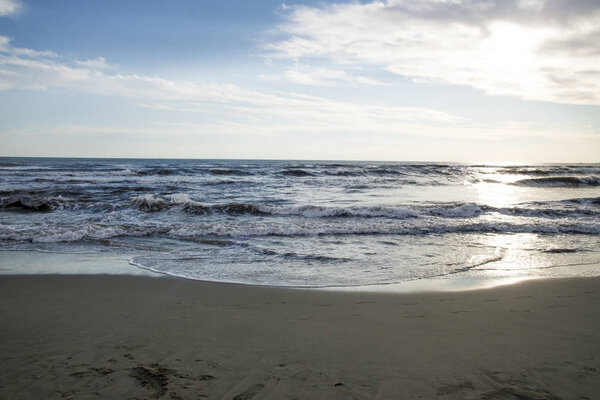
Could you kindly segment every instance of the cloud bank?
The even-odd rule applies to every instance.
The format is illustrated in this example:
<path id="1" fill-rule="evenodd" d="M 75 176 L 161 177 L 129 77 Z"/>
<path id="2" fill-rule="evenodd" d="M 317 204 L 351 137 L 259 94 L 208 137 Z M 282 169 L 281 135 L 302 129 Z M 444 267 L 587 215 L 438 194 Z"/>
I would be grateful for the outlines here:
<path id="1" fill-rule="evenodd" d="M 266 46 L 268 57 L 297 60 L 324 59 L 343 64 L 374 65 L 417 81 L 470 86 L 491 95 L 515 96 L 523 99 L 575 104 L 600 105 L 600 2 L 583 0 L 387 0 L 362 3 L 339 3 L 313 7 L 301 6 L 283 7 L 285 22 L 278 27 L 276 39 Z"/>
<path id="2" fill-rule="evenodd" d="M 420 107 L 403 107 L 374 104 L 360 104 L 289 92 L 268 92 L 241 87 L 230 83 L 212 83 L 184 80 L 169 80 L 154 76 L 117 73 L 117 68 L 101 57 L 89 60 L 66 60 L 58 54 L 52 52 L 13 47 L 8 37 L 0 36 L 0 90 L 43 90 L 74 91 L 95 95 L 124 97 L 139 106 L 163 111 L 203 113 L 209 122 L 203 126 L 211 132 L 241 133 L 256 132 L 260 133 L 311 132 L 349 132 L 405 134 L 414 134 L 423 128 L 443 130 L 449 125 L 461 123 L 462 119 L 442 111 Z"/>

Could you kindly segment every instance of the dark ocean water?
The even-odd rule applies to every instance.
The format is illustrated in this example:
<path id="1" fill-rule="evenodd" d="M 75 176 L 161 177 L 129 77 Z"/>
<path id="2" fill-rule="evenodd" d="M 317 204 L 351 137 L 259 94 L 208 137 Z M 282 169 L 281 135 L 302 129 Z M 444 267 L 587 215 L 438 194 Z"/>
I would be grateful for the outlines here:
<path id="1" fill-rule="evenodd" d="M 205 280 L 288 286 L 340 286 L 385 284 L 430 277 L 468 276 L 473 277 L 571 276 L 600 275 L 600 165 L 470 165 L 435 163 L 211 160 L 137 160 L 0 158 L 0 251 L 17 250 L 74 253 L 121 253 L 131 255 L 131 264 L 167 274 Z"/>

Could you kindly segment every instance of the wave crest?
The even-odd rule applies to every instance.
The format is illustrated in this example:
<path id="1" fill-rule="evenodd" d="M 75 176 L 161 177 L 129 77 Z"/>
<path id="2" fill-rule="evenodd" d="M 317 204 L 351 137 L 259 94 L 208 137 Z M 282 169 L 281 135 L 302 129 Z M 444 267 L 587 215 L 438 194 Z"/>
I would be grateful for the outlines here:
<path id="1" fill-rule="evenodd" d="M 553 187 L 596 187 L 600 186 L 600 177 L 583 177 L 565 176 L 563 177 L 555 177 L 533 178 L 519 180 L 514 183 L 515 185 L 526 186 Z"/>

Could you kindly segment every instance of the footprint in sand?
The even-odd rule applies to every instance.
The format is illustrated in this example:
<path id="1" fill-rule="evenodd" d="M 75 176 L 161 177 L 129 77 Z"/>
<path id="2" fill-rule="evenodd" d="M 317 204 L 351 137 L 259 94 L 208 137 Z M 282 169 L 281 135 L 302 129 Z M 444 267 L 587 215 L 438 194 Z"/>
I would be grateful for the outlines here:
<path id="1" fill-rule="evenodd" d="M 174 374 L 177 371 L 161 367 L 158 365 L 154 365 L 151 367 L 138 366 L 131 369 L 130 376 L 136 379 L 142 386 L 147 387 L 153 390 L 154 398 L 158 398 L 164 395 L 167 391 L 167 387 L 170 381 L 168 375 Z"/>

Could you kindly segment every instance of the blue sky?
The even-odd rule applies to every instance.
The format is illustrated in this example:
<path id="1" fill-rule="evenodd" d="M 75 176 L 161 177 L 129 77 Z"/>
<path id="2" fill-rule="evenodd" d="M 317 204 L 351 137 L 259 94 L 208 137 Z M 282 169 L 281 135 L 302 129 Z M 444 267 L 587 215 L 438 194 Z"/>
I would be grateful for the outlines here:
<path id="1" fill-rule="evenodd" d="M 514 0 L 390 0 L 377 2 L 183 1 L 46 1 L 0 0 L 0 156 L 29 156 L 348 159 L 556 162 L 600 162 L 600 3 L 592 1 Z"/>

